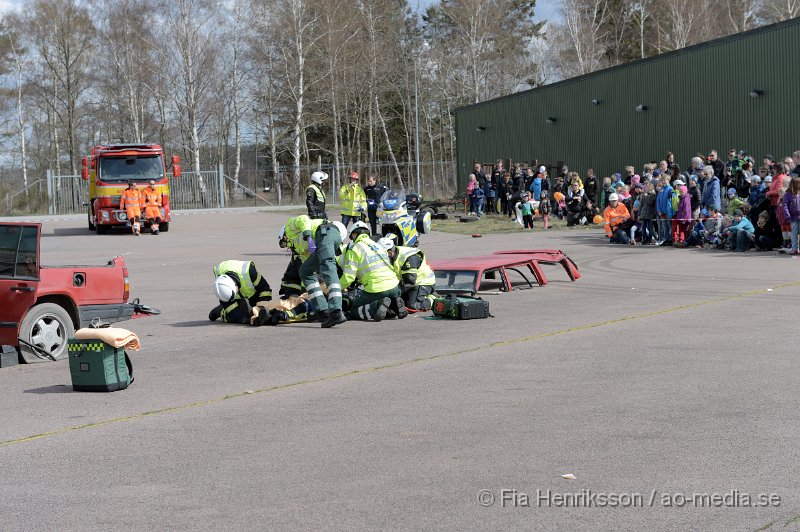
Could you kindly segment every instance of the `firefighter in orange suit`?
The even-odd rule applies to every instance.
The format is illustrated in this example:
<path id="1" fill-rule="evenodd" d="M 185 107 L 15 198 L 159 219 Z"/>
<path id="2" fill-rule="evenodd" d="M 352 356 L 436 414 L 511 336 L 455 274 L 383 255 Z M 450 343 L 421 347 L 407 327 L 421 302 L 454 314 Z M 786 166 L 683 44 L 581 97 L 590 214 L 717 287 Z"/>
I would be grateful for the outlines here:
<path id="1" fill-rule="evenodd" d="M 145 217 L 150 223 L 152 235 L 159 235 L 159 225 L 161 221 L 161 212 L 162 200 L 161 193 L 156 190 L 155 180 L 150 180 L 149 187 L 144 190 L 143 194 L 143 198 L 145 206 Z"/>
<path id="2" fill-rule="evenodd" d="M 129 181 L 127 190 L 122 191 L 120 202 L 120 209 L 125 211 L 128 219 L 131 225 L 133 234 L 139 236 L 140 232 L 141 212 L 143 205 L 143 199 L 138 189 L 133 181 Z"/>

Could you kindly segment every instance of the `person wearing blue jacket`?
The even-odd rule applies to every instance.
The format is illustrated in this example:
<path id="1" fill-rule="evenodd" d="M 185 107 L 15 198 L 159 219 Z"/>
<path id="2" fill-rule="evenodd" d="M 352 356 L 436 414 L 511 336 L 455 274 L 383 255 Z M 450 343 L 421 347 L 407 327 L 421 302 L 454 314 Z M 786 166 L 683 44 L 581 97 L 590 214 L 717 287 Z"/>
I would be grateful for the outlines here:
<path id="1" fill-rule="evenodd" d="M 701 208 L 711 209 L 712 207 L 719 211 L 721 207 L 720 182 L 714 173 L 713 168 L 709 166 L 703 168 L 704 183 L 702 193 Z"/>
<path id="2" fill-rule="evenodd" d="M 675 214 L 672 207 L 672 202 L 673 188 L 670 186 L 668 178 L 664 178 L 657 184 L 656 208 L 658 235 L 658 240 L 657 245 L 671 245 L 671 221 Z"/>
<path id="3" fill-rule="evenodd" d="M 734 213 L 734 224 L 726 229 L 726 237 L 735 239 L 736 245 L 734 251 L 742 252 L 746 252 L 749 248 L 754 239 L 755 229 L 751 221 L 747 218 L 743 216 L 742 210 L 736 209 Z"/>
<path id="4" fill-rule="evenodd" d="M 542 181 L 538 173 L 531 183 L 529 189 L 533 196 L 533 199 L 537 202 L 539 202 L 541 198 Z"/>

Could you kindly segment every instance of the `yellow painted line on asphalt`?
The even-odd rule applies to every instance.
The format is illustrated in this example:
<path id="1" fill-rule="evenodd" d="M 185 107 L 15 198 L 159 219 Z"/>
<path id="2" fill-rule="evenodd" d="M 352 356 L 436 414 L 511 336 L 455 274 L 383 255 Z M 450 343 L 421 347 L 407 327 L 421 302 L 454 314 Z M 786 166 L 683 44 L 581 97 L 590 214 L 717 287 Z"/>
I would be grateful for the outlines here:
<path id="1" fill-rule="evenodd" d="M 142 419 L 152 416 L 181 411 L 223 402 L 227 400 L 293 388 L 301 386 L 383 371 L 419 363 L 454 357 L 487 349 L 512 345 L 626 322 L 654 317 L 766 293 L 784 288 L 800 286 L 800 281 L 777 285 L 767 289 L 759 289 L 644 313 L 552 331 L 490 343 L 458 351 L 409 359 L 384 365 L 327 375 L 286 384 L 275 385 L 256 390 L 249 390 L 219 397 L 120 417 L 67 427 L 11 440 L 0 441 L 0 447 L 32 441 L 84 429 L 95 428 L 117 423 Z"/>

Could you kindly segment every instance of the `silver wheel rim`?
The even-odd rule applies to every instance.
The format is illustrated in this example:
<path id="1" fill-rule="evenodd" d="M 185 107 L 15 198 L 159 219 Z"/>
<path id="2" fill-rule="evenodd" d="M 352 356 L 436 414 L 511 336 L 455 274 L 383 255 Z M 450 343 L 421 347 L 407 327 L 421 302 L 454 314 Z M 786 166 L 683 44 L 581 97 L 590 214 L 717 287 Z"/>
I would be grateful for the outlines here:
<path id="1" fill-rule="evenodd" d="M 64 326 L 55 315 L 47 313 L 41 316 L 34 324 L 31 330 L 30 343 L 51 355 L 55 356 L 62 349 L 66 342 L 66 332 Z"/>

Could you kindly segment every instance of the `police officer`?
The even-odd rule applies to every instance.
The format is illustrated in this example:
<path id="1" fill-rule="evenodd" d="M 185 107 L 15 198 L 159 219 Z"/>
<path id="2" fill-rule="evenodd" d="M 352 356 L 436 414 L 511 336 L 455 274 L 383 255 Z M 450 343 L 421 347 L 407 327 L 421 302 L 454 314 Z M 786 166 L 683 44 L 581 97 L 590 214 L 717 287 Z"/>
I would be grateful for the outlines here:
<path id="1" fill-rule="evenodd" d="M 306 203 L 308 211 L 308 216 L 313 219 L 328 219 L 325 211 L 326 205 L 326 197 L 322 187 L 322 182 L 328 179 L 328 174 L 320 171 L 314 171 L 311 176 L 311 183 L 306 189 Z"/>
<path id="2" fill-rule="evenodd" d="M 340 200 L 340 211 L 342 218 L 342 223 L 346 228 L 350 223 L 361 219 L 365 213 L 367 205 L 365 191 L 360 187 L 359 180 L 359 176 L 357 172 L 351 172 L 350 177 L 350 183 L 346 184 L 341 187 L 339 192 Z"/>
<path id="3" fill-rule="evenodd" d="M 324 318 L 322 328 L 328 328 L 347 320 L 341 310 L 342 293 L 336 268 L 336 257 L 342 242 L 346 238 L 347 230 L 341 222 L 329 222 L 325 220 L 312 220 L 306 216 L 299 216 L 288 220 L 285 229 L 286 237 L 292 241 L 296 250 L 307 248 L 308 258 L 304 260 L 299 270 L 300 278 L 318 315 Z M 328 289 L 327 300 L 316 274 L 321 276 Z"/>
<path id="4" fill-rule="evenodd" d="M 350 236 L 351 242 L 347 247 L 342 259 L 343 274 L 339 280 L 341 286 L 348 287 L 357 281 L 362 287 L 352 302 L 347 315 L 348 319 L 380 321 L 388 317 L 405 318 L 408 313 L 400 295 L 398 278 L 392 266 L 385 249 L 369 237 L 369 227 L 363 222 L 356 222 L 351 229 Z"/>
<path id="5" fill-rule="evenodd" d="M 387 188 L 385 185 L 377 183 L 376 179 L 373 175 L 369 175 L 367 182 L 367 185 L 364 190 L 367 200 L 367 206 L 368 216 L 372 234 L 377 234 L 377 210 L 379 206 L 382 195 L 386 192 Z"/>
<path id="6" fill-rule="evenodd" d="M 271 300 L 272 294 L 269 284 L 266 280 L 257 270 L 253 262 L 249 261 L 226 260 L 214 267 L 213 272 L 215 276 L 214 287 L 214 293 L 220 304 L 210 311 L 208 320 L 215 321 L 220 318 L 225 322 L 243 324 L 248 323 L 252 314 L 252 309 L 257 303 Z"/>
<path id="7" fill-rule="evenodd" d="M 432 303 L 432 294 L 435 288 L 435 275 L 424 254 L 419 248 L 400 246 L 396 246 L 392 238 L 381 238 L 378 243 L 385 248 L 400 282 L 400 291 L 406 307 L 417 310 L 430 310 Z"/>

